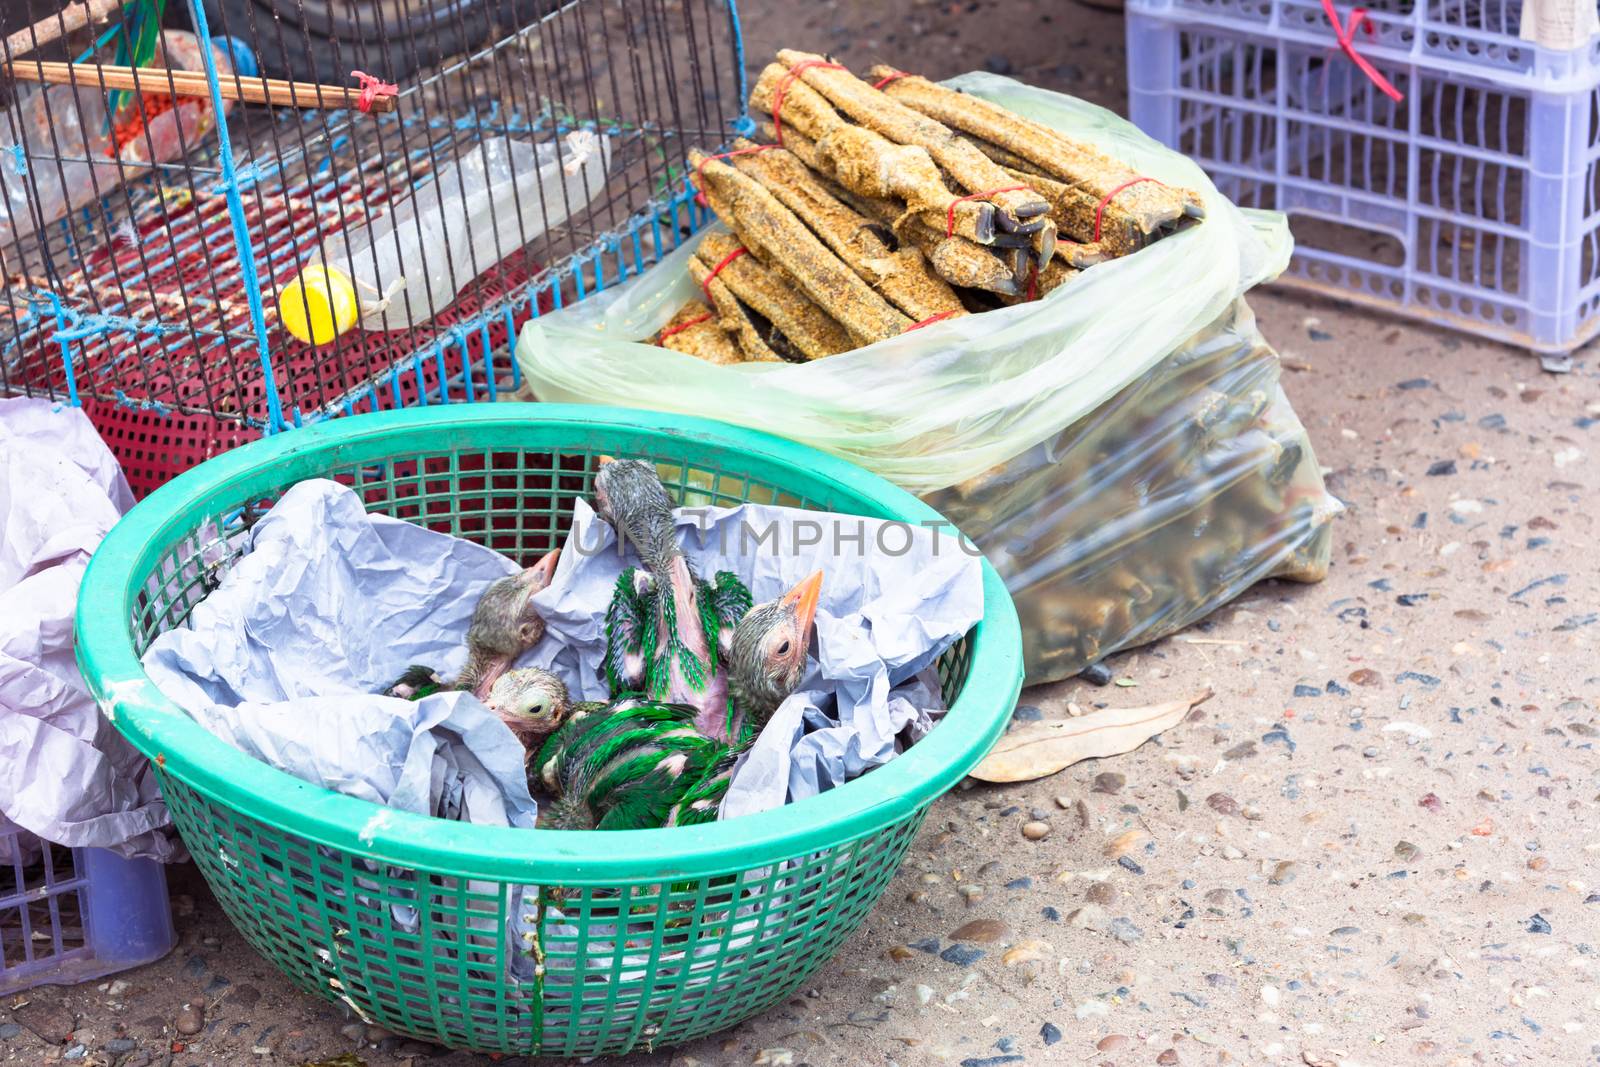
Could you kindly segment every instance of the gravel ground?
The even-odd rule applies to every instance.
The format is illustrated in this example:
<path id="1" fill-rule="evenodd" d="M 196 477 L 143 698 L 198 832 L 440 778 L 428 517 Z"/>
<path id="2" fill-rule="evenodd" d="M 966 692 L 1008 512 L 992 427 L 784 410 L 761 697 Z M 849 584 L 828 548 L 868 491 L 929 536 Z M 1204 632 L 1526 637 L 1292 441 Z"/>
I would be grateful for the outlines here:
<path id="1" fill-rule="evenodd" d="M 1191 632 L 1108 661 L 1118 687 L 1068 682 L 1025 692 L 1023 715 L 1064 716 L 1068 704 L 1130 706 L 1217 690 L 1189 721 L 1143 749 L 1023 786 L 962 788 L 937 805 L 879 908 L 801 995 L 727 1034 L 626 1062 L 654 1067 L 735 1064 L 1355 1064 L 1571 1064 L 1600 1062 L 1600 871 L 1597 626 L 1600 582 L 1592 565 L 1600 396 L 1592 357 L 1558 378 L 1513 351 L 1268 291 L 1251 300 L 1287 365 L 1286 386 L 1348 511 L 1338 522 L 1332 574 L 1318 587 L 1266 583 Z M 147 1065 L 300 1064 L 353 1054 L 340 1064 L 483 1064 L 372 1030 L 298 994 L 234 934 L 191 867 L 171 872 L 180 947 L 165 960 L 99 987 L 41 988 L 0 1006 L 0 1061 Z M 830 49 L 858 66 L 882 57 L 943 74 L 984 65 L 1120 107 L 1121 20 L 1072 4 L 948 4 L 820 4 L 790 8 L 744 3 L 752 60 L 789 41 Z M 1002 35 L 980 29 L 988 13 L 1011 27 Z M 1030 819 L 1050 826 L 1040 841 L 1022 835 Z"/>

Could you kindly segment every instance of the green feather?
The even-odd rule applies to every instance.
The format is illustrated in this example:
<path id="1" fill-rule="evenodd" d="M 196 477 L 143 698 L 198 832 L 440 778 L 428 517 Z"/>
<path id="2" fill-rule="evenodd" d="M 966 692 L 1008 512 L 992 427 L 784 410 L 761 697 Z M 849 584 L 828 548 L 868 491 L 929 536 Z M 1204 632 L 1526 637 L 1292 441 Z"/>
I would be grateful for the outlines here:
<path id="1" fill-rule="evenodd" d="M 730 786 L 734 770 L 743 751 L 742 747 L 730 748 L 724 747 L 721 753 L 689 787 L 681 793 L 666 822 L 670 826 L 689 826 L 715 821 L 721 802 Z"/>
<path id="2" fill-rule="evenodd" d="M 122 32 L 118 34 L 115 62 L 118 66 L 149 67 L 155 58 L 166 0 L 133 0 L 123 6 Z M 130 103 L 135 94 L 126 90 L 113 90 L 108 93 L 108 122 Z"/>
<path id="3" fill-rule="evenodd" d="M 649 624 L 651 613 L 636 592 L 635 581 L 637 569 L 629 567 L 619 575 L 605 621 L 606 644 L 602 661 L 603 676 L 612 695 L 618 696 L 625 692 L 637 691 L 645 686 L 645 678 L 632 676 L 624 671 L 625 658 L 630 655 L 642 657 L 647 633 L 654 631 Z"/>
<path id="4" fill-rule="evenodd" d="M 619 575 L 606 616 L 606 644 L 601 668 L 613 697 L 638 687 L 622 670 L 623 658 L 630 653 L 644 657 L 643 695 L 663 701 L 670 693 L 674 665 L 692 691 L 702 692 L 721 666 L 720 635 L 730 629 L 750 610 L 753 599 L 747 587 L 731 571 L 718 572 L 713 583 L 695 578 L 695 594 L 708 652 L 703 659 L 680 636 L 676 599 L 667 583 L 655 580 L 648 593 L 640 595 L 636 582 L 637 568 L 629 568 Z M 661 641 L 661 627 L 665 627 L 665 642 Z"/>

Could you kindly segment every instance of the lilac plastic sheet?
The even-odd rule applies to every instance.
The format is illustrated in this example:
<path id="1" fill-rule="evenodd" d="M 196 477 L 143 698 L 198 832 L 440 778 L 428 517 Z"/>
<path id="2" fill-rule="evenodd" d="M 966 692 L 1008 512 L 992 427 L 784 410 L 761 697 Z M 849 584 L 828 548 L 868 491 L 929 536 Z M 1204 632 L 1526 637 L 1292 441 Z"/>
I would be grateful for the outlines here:
<path id="1" fill-rule="evenodd" d="M 14 398 L 0 400 L 0 689 L 0 815 L 31 834 L 71 847 L 103 847 L 125 856 L 172 860 L 182 856 L 149 765 L 106 721 L 87 692 L 75 663 L 73 625 L 78 589 L 91 554 L 122 513 L 133 505 L 131 492 L 115 460 L 81 410 L 40 399 Z"/>

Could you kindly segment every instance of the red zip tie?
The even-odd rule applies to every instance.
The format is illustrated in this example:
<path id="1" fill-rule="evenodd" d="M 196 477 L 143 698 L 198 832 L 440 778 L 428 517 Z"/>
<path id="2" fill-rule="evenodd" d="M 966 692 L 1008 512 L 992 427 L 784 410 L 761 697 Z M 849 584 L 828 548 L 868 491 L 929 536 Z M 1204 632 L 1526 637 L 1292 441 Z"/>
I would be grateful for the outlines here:
<path id="1" fill-rule="evenodd" d="M 1342 25 L 1332 0 L 1322 0 L 1322 8 L 1332 26 L 1338 46 L 1357 67 L 1378 89 L 1397 103 L 1404 99 L 1403 94 L 1364 57 L 1357 52 L 1355 46 L 1355 33 L 1364 26 L 1370 36 L 1375 36 L 1373 25 L 1365 8 L 1357 7 L 1352 9 L 1348 24 Z"/>
<path id="2" fill-rule="evenodd" d="M 1126 181 L 1116 187 L 1103 197 L 1096 207 L 1093 238 L 1094 242 L 1099 242 L 1101 238 L 1103 212 L 1110 202 L 1122 191 L 1132 186 L 1145 182 L 1153 182 L 1159 185 L 1165 185 L 1156 179 L 1142 176 Z"/>
<path id="3" fill-rule="evenodd" d="M 801 62 L 790 68 L 773 93 L 772 110 L 774 123 L 775 139 L 778 146 L 783 146 L 781 119 L 782 100 L 790 84 L 806 69 L 810 68 L 842 70 L 846 69 L 843 65 L 829 62 L 821 59 L 810 59 Z"/>
<path id="4" fill-rule="evenodd" d="M 900 71 L 896 70 L 873 84 L 872 88 L 880 91 L 887 85 L 901 78 L 911 76 L 910 72 Z"/>
<path id="5" fill-rule="evenodd" d="M 657 345 L 662 346 L 666 338 L 683 331 L 693 326 L 713 318 L 713 312 L 706 313 L 673 326 L 662 330 L 658 336 Z"/>
<path id="6" fill-rule="evenodd" d="M 956 205 L 966 201 L 985 198 L 1005 192 L 1027 190 L 1028 185 L 1018 185 L 997 188 L 973 193 L 957 198 L 950 203 L 947 220 L 947 238 L 953 236 L 955 217 Z"/>
<path id="7" fill-rule="evenodd" d="M 908 327 L 903 332 L 910 332 L 924 327 L 961 313 L 956 310 L 949 310 L 935 315 L 915 323 Z"/>
<path id="8" fill-rule="evenodd" d="M 756 153 L 781 147 L 777 144 L 752 146 L 704 157 L 695 169 L 696 187 L 695 203 L 704 208 L 708 206 L 703 189 L 703 169 L 706 163 L 712 160 L 720 160 L 742 155 Z"/>
<path id="9" fill-rule="evenodd" d="M 392 97 L 398 95 L 399 89 L 398 84 L 393 84 L 359 70 L 352 70 L 349 75 L 358 80 L 361 90 L 357 105 L 364 114 L 370 112 L 373 102 L 380 97 Z"/>
<path id="10" fill-rule="evenodd" d="M 711 282 L 724 267 L 740 256 L 746 254 L 747 249 L 741 246 L 722 258 L 712 269 L 702 284 L 702 289 L 705 294 L 707 301 L 715 306 L 715 302 L 712 298 L 709 287 Z"/>

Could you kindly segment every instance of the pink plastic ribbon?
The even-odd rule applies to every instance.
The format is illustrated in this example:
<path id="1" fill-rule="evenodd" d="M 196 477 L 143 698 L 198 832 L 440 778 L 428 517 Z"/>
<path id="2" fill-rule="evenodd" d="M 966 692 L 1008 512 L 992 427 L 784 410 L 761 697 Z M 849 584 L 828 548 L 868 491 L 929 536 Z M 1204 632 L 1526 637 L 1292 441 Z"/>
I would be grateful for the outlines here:
<path id="1" fill-rule="evenodd" d="M 1382 92 L 1396 102 L 1404 100 L 1403 94 L 1363 56 L 1355 48 L 1355 33 L 1364 26 L 1370 36 L 1374 33 L 1373 26 L 1366 9 L 1361 7 L 1353 8 L 1347 25 L 1342 25 L 1332 0 L 1322 0 L 1322 7 L 1333 28 L 1338 45 L 1346 55 L 1372 82 Z"/>
<path id="2" fill-rule="evenodd" d="M 351 70 L 350 75 L 358 81 L 361 90 L 357 105 L 360 111 L 367 114 L 377 98 L 397 96 L 399 89 L 398 85 L 386 82 L 379 78 L 359 70 Z"/>

